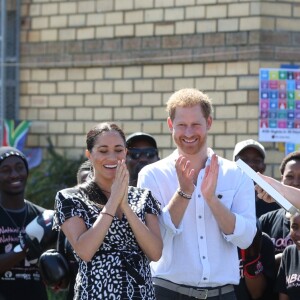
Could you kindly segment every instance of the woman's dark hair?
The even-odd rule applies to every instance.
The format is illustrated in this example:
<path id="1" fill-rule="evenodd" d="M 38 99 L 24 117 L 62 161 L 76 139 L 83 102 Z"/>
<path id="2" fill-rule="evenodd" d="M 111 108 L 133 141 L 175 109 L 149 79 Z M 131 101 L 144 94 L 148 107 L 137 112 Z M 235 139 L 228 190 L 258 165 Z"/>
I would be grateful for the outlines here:
<path id="1" fill-rule="evenodd" d="M 106 123 L 102 123 L 98 124 L 87 133 L 86 141 L 87 149 L 88 150 L 91 152 L 95 144 L 95 141 L 99 135 L 100 135 L 104 132 L 106 132 L 115 131 L 119 133 L 124 142 L 124 145 L 126 145 L 126 140 L 125 135 L 121 128 L 116 125 L 115 123 L 111 123 L 105 122 Z"/>
<path id="2" fill-rule="evenodd" d="M 279 168 L 279 169 L 281 173 L 281 175 L 283 175 L 285 170 L 286 165 L 289 161 L 293 160 L 300 161 L 300 151 L 295 151 L 290 153 L 286 156 L 285 156 L 281 163 L 280 167 Z"/>
<path id="3" fill-rule="evenodd" d="M 92 173 L 93 171 L 93 167 L 90 160 L 87 160 L 83 162 L 79 167 L 77 173 L 77 183 L 79 184 L 83 183 L 83 181 L 81 177 L 81 172 L 86 171 L 88 171 Z"/>

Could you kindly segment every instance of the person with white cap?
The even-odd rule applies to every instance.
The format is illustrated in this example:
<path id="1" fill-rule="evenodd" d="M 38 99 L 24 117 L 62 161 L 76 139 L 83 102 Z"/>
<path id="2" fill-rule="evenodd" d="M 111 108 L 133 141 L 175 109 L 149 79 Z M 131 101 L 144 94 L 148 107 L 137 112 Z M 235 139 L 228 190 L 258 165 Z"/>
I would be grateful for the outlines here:
<path id="1" fill-rule="evenodd" d="M 157 145 L 156 141 L 153 136 L 147 133 L 141 132 L 136 132 L 129 135 L 126 140 L 127 153 L 126 158 L 126 163 L 128 170 L 130 178 L 129 179 L 129 185 L 136 186 L 138 177 L 138 174 L 143 167 L 149 164 L 157 161 L 160 159 L 158 153 Z"/>
<path id="2" fill-rule="evenodd" d="M 255 171 L 257 172 L 264 173 L 266 168 L 266 166 L 265 161 L 264 163 L 266 153 L 265 150 L 264 146 L 258 142 L 252 139 L 249 139 L 238 142 L 235 146 L 233 154 L 233 160 L 236 161 L 240 158 L 241 159 L 247 164 Z"/>
<path id="3" fill-rule="evenodd" d="M 28 163 L 24 154 L 17 149 L 12 147 L 0 147 L 0 243 L 0 300 L 7 300 L 25 299 L 36 300 L 48 300 L 45 286 L 43 282 L 37 265 L 31 265 L 28 255 L 28 248 L 22 241 L 25 234 L 26 226 L 45 210 L 29 201 L 24 199 L 26 183 L 28 176 Z M 18 246 L 22 243 L 22 247 Z"/>
<path id="4" fill-rule="evenodd" d="M 275 282 L 276 270 L 274 250 L 274 246 L 270 237 L 261 230 L 259 222 L 257 224 L 257 233 L 251 245 L 245 250 L 238 249 L 240 261 L 240 271 L 241 277 L 239 285 L 235 286 L 235 288 L 238 300 L 256 299 L 273 300 L 273 287 Z M 234 161 L 241 159 L 247 164 L 256 172 L 264 173 L 266 168 L 265 159 L 265 149 L 263 145 L 252 139 L 247 139 L 237 143 L 234 149 L 233 156 Z M 257 218 L 264 213 L 278 208 L 278 204 L 269 205 L 260 199 L 256 195 L 255 199 L 256 209 L 256 214 Z"/>
<path id="5" fill-rule="evenodd" d="M 265 158 L 266 154 L 264 146 L 258 142 L 252 139 L 249 139 L 238 142 L 235 146 L 233 154 L 233 160 L 236 161 L 239 159 L 243 160 L 246 164 L 250 166 L 255 172 L 260 172 L 262 175 L 266 169 Z M 256 202 L 255 200 L 256 207 L 256 214 L 257 218 L 266 213 L 280 208 L 277 203 L 268 204 L 264 201 L 260 199 L 256 196 Z"/>

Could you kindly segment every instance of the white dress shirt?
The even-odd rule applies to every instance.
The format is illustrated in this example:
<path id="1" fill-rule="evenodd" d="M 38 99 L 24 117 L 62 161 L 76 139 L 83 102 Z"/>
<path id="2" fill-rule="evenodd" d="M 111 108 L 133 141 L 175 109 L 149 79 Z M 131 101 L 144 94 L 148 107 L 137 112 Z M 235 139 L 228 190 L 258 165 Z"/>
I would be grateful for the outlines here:
<path id="1" fill-rule="evenodd" d="M 173 196 L 178 187 L 178 181 L 175 166 L 175 161 L 179 155 L 176 149 L 171 155 L 161 160 L 146 166 L 139 172 L 138 187 L 148 188 L 156 199 L 161 203 L 163 209 L 162 214 L 159 218 L 161 231 L 164 245 L 161 260 L 151 263 L 152 276 L 169 280 L 178 284 L 201 287 L 214 287 L 229 284 L 238 284 L 240 276 L 239 271 L 239 264 L 237 248 L 245 249 L 251 244 L 256 232 L 255 201 L 255 195 L 253 181 L 244 173 L 240 170 L 234 162 L 218 157 L 219 171 L 216 192 L 222 202 L 236 217 L 234 233 L 226 236 L 220 229 L 209 207 L 203 198 L 200 187 L 204 173 L 204 168 L 199 173 L 195 190 L 179 227 L 175 227 L 166 206 Z M 208 159 L 205 165 L 209 164 L 213 151 L 208 148 Z"/>

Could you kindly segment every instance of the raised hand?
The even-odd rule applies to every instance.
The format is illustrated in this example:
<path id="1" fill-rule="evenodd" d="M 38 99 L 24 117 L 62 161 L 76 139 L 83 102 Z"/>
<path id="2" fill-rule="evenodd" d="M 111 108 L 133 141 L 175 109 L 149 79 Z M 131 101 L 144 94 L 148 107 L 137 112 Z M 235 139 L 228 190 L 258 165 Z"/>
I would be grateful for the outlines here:
<path id="1" fill-rule="evenodd" d="M 124 189 L 122 193 L 123 197 L 120 204 L 121 209 L 124 211 L 124 209 L 127 205 L 128 207 L 128 193 L 129 177 L 129 172 L 128 172 L 126 164 L 124 163 L 125 168 L 126 168 L 125 172 L 124 181 Z"/>
<path id="2" fill-rule="evenodd" d="M 206 201 L 210 201 L 215 195 L 215 192 L 217 184 L 218 174 L 219 170 L 218 159 L 216 154 L 213 154 L 212 156 L 210 165 L 206 167 L 204 177 L 202 181 L 201 187 L 201 191 Z"/>
<path id="3" fill-rule="evenodd" d="M 176 171 L 179 183 L 179 188 L 184 192 L 188 194 L 192 194 L 194 190 L 194 185 L 193 181 L 195 172 L 191 165 L 190 161 L 185 157 L 181 155 L 180 155 L 176 161 L 175 166 Z"/>
<path id="4" fill-rule="evenodd" d="M 257 193 L 257 197 L 263 200 L 268 203 L 271 203 L 276 201 L 263 189 L 259 186 L 257 185 L 255 185 L 255 189 Z"/>
<path id="5" fill-rule="evenodd" d="M 110 198 L 115 199 L 118 203 L 119 204 L 123 201 L 125 196 L 127 202 L 127 194 L 128 190 L 129 176 L 127 168 L 124 160 L 121 161 L 118 161 L 115 178 L 111 187 L 111 194 Z"/>
<path id="6" fill-rule="evenodd" d="M 268 203 L 271 203 L 276 201 L 262 188 L 258 185 L 255 185 L 255 189 L 257 193 L 257 197 Z M 281 185 L 282 184 L 272 178 L 263 175 L 259 173 L 258 174 L 258 175 L 275 188 L 279 193 L 283 193 L 282 192 L 280 189 Z"/>

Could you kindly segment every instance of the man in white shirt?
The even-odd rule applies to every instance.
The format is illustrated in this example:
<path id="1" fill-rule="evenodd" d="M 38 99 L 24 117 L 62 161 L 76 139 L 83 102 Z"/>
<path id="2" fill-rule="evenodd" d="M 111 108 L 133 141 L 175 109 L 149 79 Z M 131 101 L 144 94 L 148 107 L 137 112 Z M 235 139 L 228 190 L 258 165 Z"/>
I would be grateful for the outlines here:
<path id="1" fill-rule="evenodd" d="M 237 167 L 235 163 L 217 156 L 207 145 L 207 136 L 212 124 L 212 115 L 213 109 L 211 101 L 207 95 L 195 89 L 183 89 L 174 93 L 167 102 L 168 125 L 177 148 L 171 155 L 145 167 L 139 172 L 138 187 L 149 188 L 153 194 L 161 203 L 163 210 L 160 221 L 164 245 L 162 257 L 158 262 L 151 262 L 152 274 L 158 300 L 175 299 L 224 299 L 229 300 L 236 299 L 234 292 L 233 285 L 239 283 L 239 264 L 237 248 L 245 249 L 250 245 L 256 232 L 255 203 L 255 195 L 252 180 Z"/>

